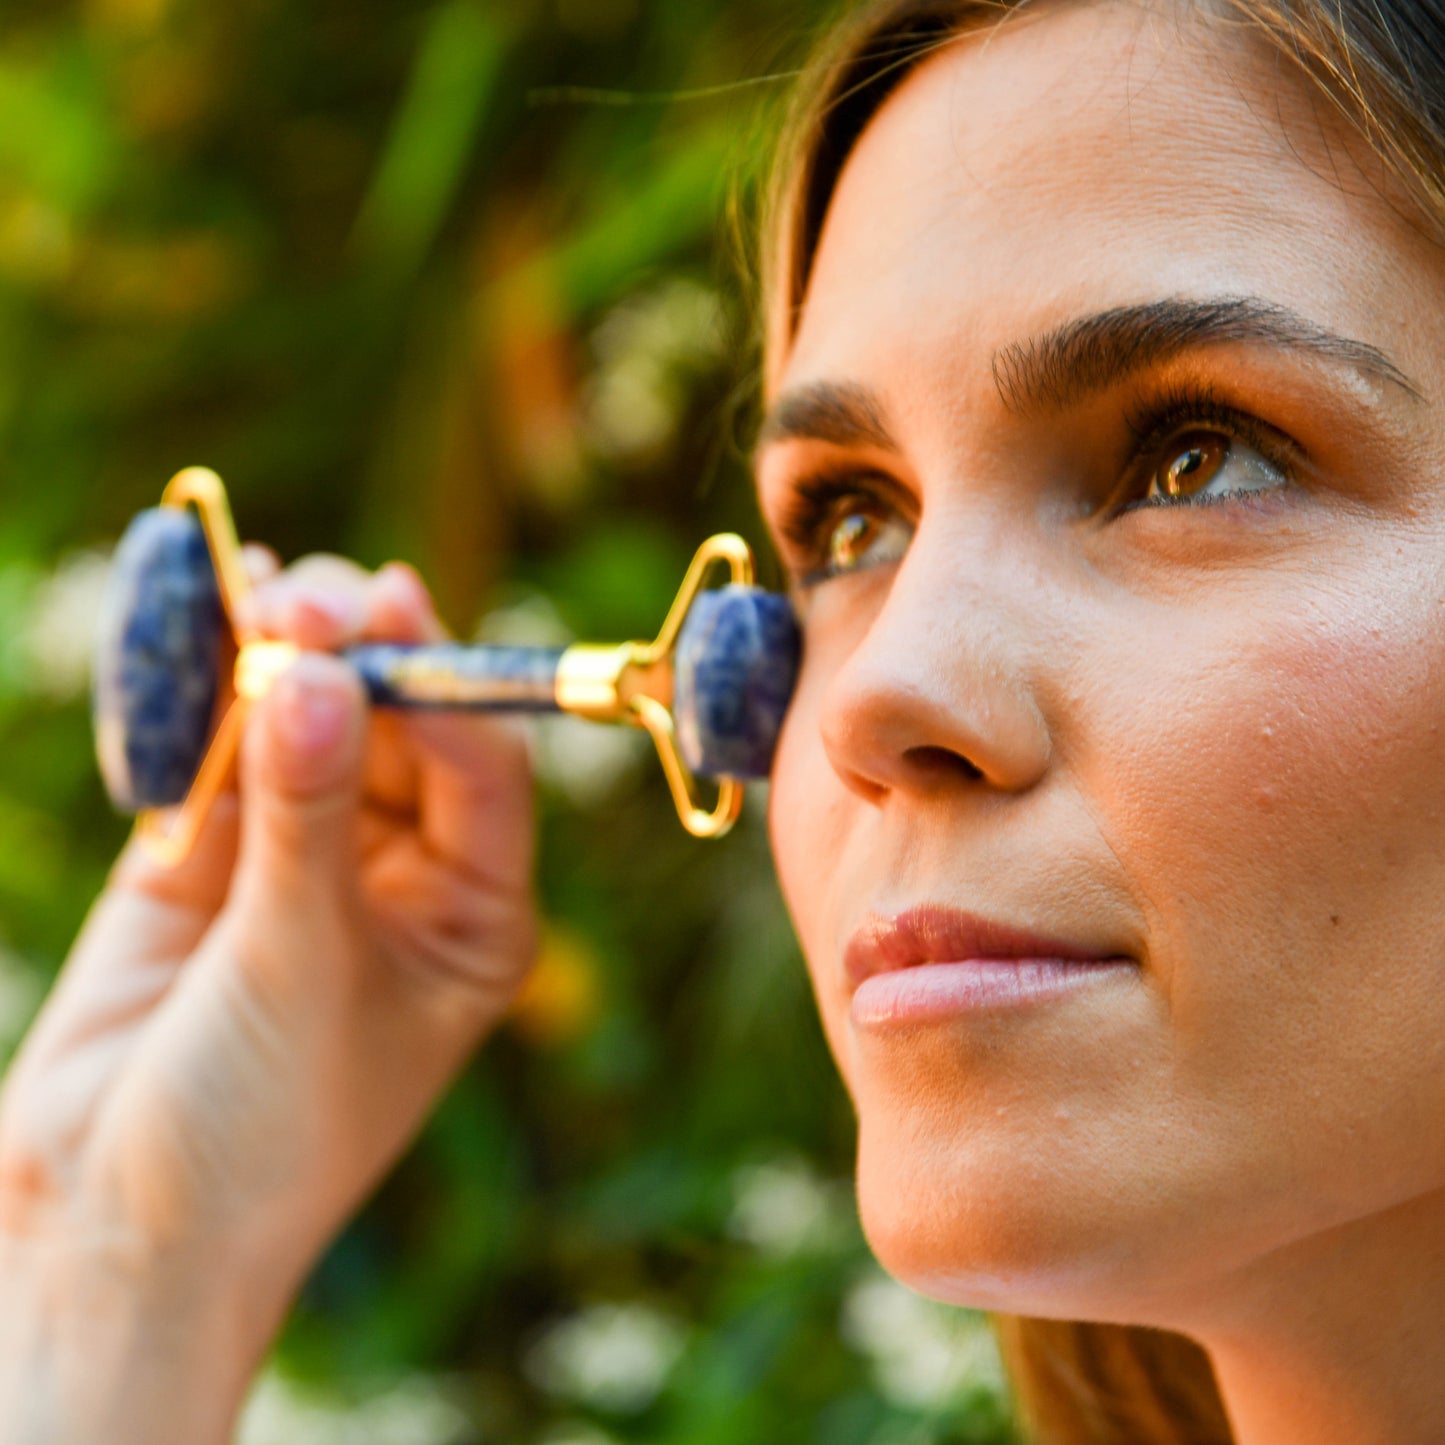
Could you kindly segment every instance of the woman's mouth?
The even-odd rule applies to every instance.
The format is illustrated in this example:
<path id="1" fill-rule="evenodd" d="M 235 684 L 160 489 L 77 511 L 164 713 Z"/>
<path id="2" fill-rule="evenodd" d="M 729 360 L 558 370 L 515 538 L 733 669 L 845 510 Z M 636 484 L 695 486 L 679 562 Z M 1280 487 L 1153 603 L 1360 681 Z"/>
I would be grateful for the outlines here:
<path id="1" fill-rule="evenodd" d="M 852 995 L 852 1016 L 855 1026 L 878 1026 L 1017 1007 L 1087 988 L 1136 966 L 1133 959 L 1108 948 L 1054 938 L 940 905 L 921 905 L 895 915 L 871 915 L 851 936 L 843 960 Z"/>

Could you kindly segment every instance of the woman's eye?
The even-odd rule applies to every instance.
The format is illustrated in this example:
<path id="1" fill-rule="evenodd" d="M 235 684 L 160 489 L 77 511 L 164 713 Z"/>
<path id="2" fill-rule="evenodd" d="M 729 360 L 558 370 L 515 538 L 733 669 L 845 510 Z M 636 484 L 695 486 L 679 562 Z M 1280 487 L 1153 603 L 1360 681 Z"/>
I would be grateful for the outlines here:
<path id="1" fill-rule="evenodd" d="M 888 564 L 900 560 L 912 536 L 912 528 L 895 514 L 855 507 L 838 516 L 825 537 L 825 560 L 817 579 L 842 575 L 869 566 Z"/>
<path id="2" fill-rule="evenodd" d="M 1144 506 L 1220 499 L 1237 493 L 1266 491 L 1286 485 L 1288 479 L 1281 467 L 1237 437 L 1214 431 L 1194 431 L 1177 436 L 1158 452 L 1141 500 Z"/>

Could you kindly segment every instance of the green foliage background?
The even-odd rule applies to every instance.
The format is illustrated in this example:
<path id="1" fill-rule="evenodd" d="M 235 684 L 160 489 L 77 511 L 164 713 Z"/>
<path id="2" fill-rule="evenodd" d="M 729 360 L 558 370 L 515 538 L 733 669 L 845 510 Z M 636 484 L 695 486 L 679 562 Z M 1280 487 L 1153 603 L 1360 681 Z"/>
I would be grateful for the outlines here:
<path id="1" fill-rule="evenodd" d="M 141 0 L 5 0 L 0 28 L 0 1036 L 14 1046 L 126 831 L 107 808 L 92 765 L 83 671 L 104 551 L 175 469 L 201 461 L 227 477 L 242 530 L 292 557 L 317 548 L 418 564 L 456 631 L 543 639 L 650 635 L 698 539 L 725 526 L 759 536 L 745 464 L 750 321 L 724 237 L 729 184 L 760 166 L 776 82 L 748 83 L 788 63 L 821 17 L 821 0 Z M 891 1445 L 1007 1439 L 1006 1411 L 982 1324 L 926 1306 L 882 1279 L 861 1245 L 849 1185 L 853 1133 L 770 871 L 759 796 L 735 836 L 708 846 L 682 834 L 642 739 L 559 722 L 541 737 L 541 890 L 548 926 L 539 984 L 522 1016 L 478 1057 L 402 1164 L 317 1267 L 242 1433 L 248 1441 L 324 1441 Z"/>

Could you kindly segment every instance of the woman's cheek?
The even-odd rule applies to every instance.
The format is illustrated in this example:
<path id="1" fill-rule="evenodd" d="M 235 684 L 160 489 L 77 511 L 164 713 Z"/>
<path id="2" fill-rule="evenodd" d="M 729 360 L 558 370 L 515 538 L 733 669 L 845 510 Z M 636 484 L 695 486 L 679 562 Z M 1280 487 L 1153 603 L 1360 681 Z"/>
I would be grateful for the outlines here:
<path id="1" fill-rule="evenodd" d="M 1445 704 L 1445 632 L 1433 590 L 1414 584 L 1392 548 L 1391 565 L 1357 567 L 1347 587 L 1281 585 L 1275 593 L 1229 609 L 1217 599 L 1178 627 L 1168 646 L 1140 647 L 1100 665 L 1079 781 L 1099 810 L 1146 912 L 1151 969 L 1167 997 L 1183 1089 L 1252 1113 L 1267 1129 L 1309 1110 L 1312 1096 L 1346 1112 L 1370 1106 L 1349 1081 L 1354 1070 L 1384 1055 L 1412 1030 L 1445 1030 L 1445 1007 L 1434 1002 L 1438 949 L 1426 942 L 1445 922 L 1445 851 L 1438 846 L 1445 807 L 1445 756 L 1438 748 L 1438 721 Z"/>
<path id="2" fill-rule="evenodd" d="M 1221 885 L 1264 908 L 1286 878 L 1311 895 L 1324 893 L 1331 879 L 1354 884 L 1370 864 L 1398 853 L 1400 811 L 1439 786 L 1445 772 L 1430 741 L 1442 694 L 1438 667 L 1432 669 L 1410 628 L 1312 624 L 1277 619 L 1191 646 L 1174 643 L 1111 668 L 1113 683 L 1099 701 L 1098 743 L 1089 752 L 1097 776 L 1083 782 L 1102 798 L 1122 837 L 1137 841 L 1134 875 L 1143 884 L 1158 880 L 1158 906 L 1166 913 L 1175 899 L 1206 898 L 1219 907 Z"/>
<path id="3" fill-rule="evenodd" d="M 848 1082 L 845 1028 L 848 1002 L 840 978 L 827 971 L 837 949 L 838 903 L 832 886 L 839 876 L 839 865 L 849 840 L 849 819 L 857 800 L 845 789 L 822 745 L 819 710 L 828 675 L 817 656 L 805 660 L 778 744 L 769 789 L 769 829 L 780 885 L 810 973 L 824 1029 L 839 1067 Z"/>

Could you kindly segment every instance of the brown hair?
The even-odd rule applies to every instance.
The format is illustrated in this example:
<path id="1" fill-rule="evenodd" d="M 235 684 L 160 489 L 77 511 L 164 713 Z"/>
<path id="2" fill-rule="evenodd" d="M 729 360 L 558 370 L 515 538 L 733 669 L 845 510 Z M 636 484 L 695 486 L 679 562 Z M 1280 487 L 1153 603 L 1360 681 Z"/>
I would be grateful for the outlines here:
<path id="1" fill-rule="evenodd" d="M 825 214 L 847 155 L 887 97 L 923 58 L 961 33 L 1021 10 L 1030 0 L 880 0 L 848 6 L 801 74 L 776 157 L 760 239 L 765 390 L 773 391 L 801 309 Z M 1445 234 L 1445 4 L 1440 0 L 1214 0 L 1214 8 L 1259 31 L 1305 74 L 1365 141 L 1435 232 Z M 1045 1445 L 1226 1445 L 1233 1438 L 1206 1354 L 1182 1336 L 1145 1328 L 1001 1317 L 994 1322 L 1024 1420 Z"/>

